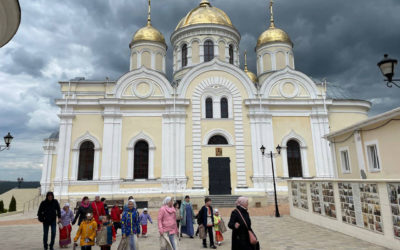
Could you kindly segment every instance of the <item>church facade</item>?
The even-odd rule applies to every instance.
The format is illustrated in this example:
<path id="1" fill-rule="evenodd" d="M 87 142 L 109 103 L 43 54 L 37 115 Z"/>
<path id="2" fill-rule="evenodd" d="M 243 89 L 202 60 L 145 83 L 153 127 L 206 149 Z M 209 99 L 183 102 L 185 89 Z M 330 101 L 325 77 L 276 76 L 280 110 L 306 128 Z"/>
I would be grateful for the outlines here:
<path id="1" fill-rule="evenodd" d="M 239 47 L 241 36 L 225 12 L 213 6 L 207 0 L 203 0 L 179 22 L 171 36 L 173 55 L 173 65 L 166 65 L 167 46 L 163 35 L 153 26 L 150 16 L 150 1 L 147 25 L 136 32 L 130 44 L 130 71 L 116 80 L 94 81 L 79 79 L 59 82 L 62 96 L 56 103 L 60 108 L 60 130 L 44 141 L 44 162 L 41 182 L 42 193 L 51 190 L 63 198 L 98 194 L 116 197 L 158 197 L 173 193 L 195 195 L 229 194 L 242 195 L 262 195 L 272 190 L 272 170 L 271 159 L 266 156 L 280 144 L 282 153 L 273 158 L 278 191 L 287 191 L 286 178 L 332 178 L 336 176 L 330 145 L 323 135 L 366 119 L 371 103 L 361 100 L 330 98 L 325 85 L 296 70 L 294 61 L 293 44 L 287 33 L 275 26 L 271 3 L 269 28 L 261 34 L 255 48 L 257 59 L 257 75 L 247 70 L 247 58 L 242 69 L 239 62 Z M 166 74 L 166 66 L 173 66 L 173 79 L 168 81 Z M 266 148 L 264 157 L 260 150 L 261 145 Z"/>

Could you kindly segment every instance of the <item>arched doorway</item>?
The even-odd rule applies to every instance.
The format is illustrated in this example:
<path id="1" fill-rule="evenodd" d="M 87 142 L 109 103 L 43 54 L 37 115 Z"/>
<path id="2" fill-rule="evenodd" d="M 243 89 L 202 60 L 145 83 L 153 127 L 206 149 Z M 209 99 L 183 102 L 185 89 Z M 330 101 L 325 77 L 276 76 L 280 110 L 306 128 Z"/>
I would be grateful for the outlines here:
<path id="1" fill-rule="evenodd" d="M 133 178 L 136 179 L 148 179 L 149 167 L 149 146 L 147 142 L 142 140 L 140 140 L 135 144 L 134 151 L 134 174 Z"/>
<path id="2" fill-rule="evenodd" d="M 287 158 L 289 174 L 289 177 L 303 177 L 302 170 L 302 163 L 301 156 L 300 147 L 299 143 L 295 140 L 291 140 L 287 142 Z"/>

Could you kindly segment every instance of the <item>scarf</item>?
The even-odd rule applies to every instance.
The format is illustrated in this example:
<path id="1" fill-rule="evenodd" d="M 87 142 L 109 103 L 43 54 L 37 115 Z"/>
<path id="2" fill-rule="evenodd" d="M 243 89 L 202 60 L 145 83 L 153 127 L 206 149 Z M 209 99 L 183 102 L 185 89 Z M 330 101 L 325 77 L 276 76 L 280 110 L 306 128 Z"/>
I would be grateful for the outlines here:
<path id="1" fill-rule="evenodd" d="M 87 208 L 90 206 L 90 201 L 87 205 L 83 202 L 85 201 L 82 199 L 81 204 L 82 207 Z"/>

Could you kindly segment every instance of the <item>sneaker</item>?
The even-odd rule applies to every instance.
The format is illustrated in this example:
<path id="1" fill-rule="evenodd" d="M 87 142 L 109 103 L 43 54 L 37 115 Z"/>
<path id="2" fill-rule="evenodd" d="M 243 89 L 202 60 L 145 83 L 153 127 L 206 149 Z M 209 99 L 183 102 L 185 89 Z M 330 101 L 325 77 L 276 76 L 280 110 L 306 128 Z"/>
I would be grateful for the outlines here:
<path id="1" fill-rule="evenodd" d="M 208 246 L 203 244 L 203 248 L 208 248 L 206 247 Z"/>
<path id="2" fill-rule="evenodd" d="M 214 245 L 210 246 L 211 249 L 215 249 L 218 248 Z"/>

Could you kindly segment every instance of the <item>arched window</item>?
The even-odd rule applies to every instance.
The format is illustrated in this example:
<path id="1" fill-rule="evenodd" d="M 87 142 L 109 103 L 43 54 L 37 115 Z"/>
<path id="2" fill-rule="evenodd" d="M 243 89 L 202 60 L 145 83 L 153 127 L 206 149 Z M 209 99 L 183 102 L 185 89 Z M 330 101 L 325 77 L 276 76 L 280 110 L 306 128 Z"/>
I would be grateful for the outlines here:
<path id="1" fill-rule="evenodd" d="M 187 46 L 185 43 L 182 47 L 181 51 L 182 55 L 182 59 L 181 57 L 182 63 L 182 67 L 188 66 L 187 65 L 187 61 L 188 63 L 187 56 Z"/>
<path id="2" fill-rule="evenodd" d="M 221 98 L 220 102 L 221 114 L 221 118 L 228 118 L 229 114 L 228 113 L 228 102 L 227 98 L 223 97 L 224 98 Z"/>
<path id="3" fill-rule="evenodd" d="M 206 112 L 206 118 L 213 118 L 213 102 L 212 98 L 208 97 L 206 100 L 205 104 L 206 108 L 205 106 Z"/>
<path id="4" fill-rule="evenodd" d="M 136 143 L 134 149 L 134 179 L 148 179 L 149 159 L 149 146 L 147 142 L 142 140 Z"/>
<path id="5" fill-rule="evenodd" d="M 287 142 L 287 159 L 288 163 L 289 177 L 302 177 L 302 163 L 300 150 L 300 146 L 298 142 L 294 140 L 291 140 Z"/>
<path id="6" fill-rule="evenodd" d="M 204 47 L 204 62 L 206 62 L 211 61 L 214 57 L 214 45 L 212 41 L 211 40 L 207 40 L 206 42 L 205 40 Z"/>
<path id="7" fill-rule="evenodd" d="M 220 135 L 215 135 L 211 137 L 208 142 L 208 145 L 224 145 L 228 144 L 228 142 L 226 138 L 224 136 Z"/>
<path id="8" fill-rule="evenodd" d="M 81 145 L 79 149 L 79 155 L 78 176 L 77 180 L 92 180 L 93 178 L 94 155 L 94 148 L 95 148 L 94 144 L 90 141 L 86 141 L 81 144 Z"/>
<path id="9" fill-rule="evenodd" d="M 229 45 L 229 62 L 230 64 L 234 64 L 234 56 L 233 45 Z"/>

